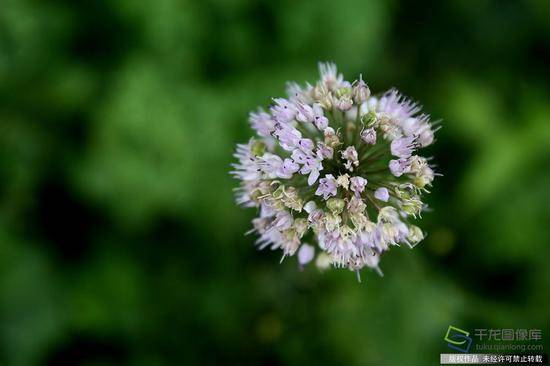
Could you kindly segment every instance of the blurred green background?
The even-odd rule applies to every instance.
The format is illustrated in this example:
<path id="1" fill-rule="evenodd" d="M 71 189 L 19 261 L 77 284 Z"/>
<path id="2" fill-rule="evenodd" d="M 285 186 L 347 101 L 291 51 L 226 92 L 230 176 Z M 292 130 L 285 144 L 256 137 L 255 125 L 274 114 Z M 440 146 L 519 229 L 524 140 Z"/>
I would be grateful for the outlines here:
<path id="1" fill-rule="evenodd" d="M 548 352 L 550 333 L 550 72 L 550 3 L 545 0 L 505 1 L 365 1 L 355 0 L 263 1 L 241 0 L 73 1 L 3 0 L 0 7 L 0 365 L 207 365 L 437 365 L 440 353 L 450 351 L 442 340 L 449 324 L 464 328 L 541 328 Z M 233 203 L 232 189 L 238 184 L 228 174 L 235 144 L 249 139 L 248 112 L 284 93 L 285 80 L 315 81 L 317 61 L 333 60 L 350 80 L 362 73 L 375 93 L 394 86 L 423 103 L 425 111 L 444 123 L 430 152 L 443 176 L 438 178 L 427 201 L 433 209 L 421 223 L 429 237 L 413 251 L 395 248 L 382 259 L 383 278 L 364 270 L 362 284 L 347 270 L 318 271 L 314 266 L 299 272 L 295 258 L 279 263 L 280 253 L 254 249 L 254 236 L 244 236 L 255 210 L 242 210 Z"/>

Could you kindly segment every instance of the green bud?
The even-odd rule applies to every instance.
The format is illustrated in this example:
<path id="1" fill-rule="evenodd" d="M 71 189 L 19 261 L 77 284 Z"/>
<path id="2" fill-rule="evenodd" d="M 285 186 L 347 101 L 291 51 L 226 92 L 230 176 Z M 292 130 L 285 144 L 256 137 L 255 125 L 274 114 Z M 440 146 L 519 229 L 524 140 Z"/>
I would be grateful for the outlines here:
<path id="1" fill-rule="evenodd" d="M 266 146 L 263 142 L 259 141 L 255 141 L 252 145 L 251 148 L 251 152 L 256 156 L 260 156 L 261 158 L 265 152 Z"/>
<path id="2" fill-rule="evenodd" d="M 407 237 L 411 244 L 416 244 L 422 240 L 423 240 L 424 236 L 422 230 L 418 227 L 414 225 L 410 225 L 412 226 L 409 226 L 409 232 Z"/>
<path id="3" fill-rule="evenodd" d="M 327 201 L 326 205 L 329 210 L 334 213 L 338 213 L 338 214 L 342 212 L 345 206 L 345 202 L 343 199 L 337 198 L 331 198 Z"/>
<path id="4" fill-rule="evenodd" d="M 317 256 L 315 263 L 318 269 L 320 270 L 324 270 L 330 267 L 332 261 L 329 255 L 324 252 L 320 252 Z"/>
<path id="5" fill-rule="evenodd" d="M 428 181 L 424 176 L 415 176 L 413 179 L 413 183 L 416 187 L 420 188 L 424 188 L 429 182 Z"/>
<path id="6" fill-rule="evenodd" d="M 371 127 L 376 122 L 377 118 L 376 114 L 374 112 L 370 112 L 362 116 L 361 117 L 361 122 L 367 127 Z"/>
<path id="7" fill-rule="evenodd" d="M 339 88 L 335 93 L 338 98 L 342 98 L 340 97 L 351 95 L 352 90 L 351 88 L 343 87 L 344 88 Z"/>

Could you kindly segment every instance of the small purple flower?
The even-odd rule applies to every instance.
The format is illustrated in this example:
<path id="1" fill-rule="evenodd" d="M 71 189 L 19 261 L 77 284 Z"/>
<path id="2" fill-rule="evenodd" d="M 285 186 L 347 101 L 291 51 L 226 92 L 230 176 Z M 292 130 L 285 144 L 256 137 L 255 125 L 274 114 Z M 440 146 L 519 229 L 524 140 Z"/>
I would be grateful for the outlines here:
<path id="1" fill-rule="evenodd" d="M 349 201 L 348 205 L 347 206 L 348 211 L 352 214 L 359 214 L 363 213 L 366 207 L 365 203 L 363 201 L 360 197 L 356 196 L 353 196 Z"/>
<path id="2" fill-rule="evenodd" d="M 361 134 L 361 139 L 366 143 L 372 145 L 376 144 L 376 139 L 377 137 L 376 132 L 374 128 L 367 128 L 369 129 L 365 129 Z"/>
<path id="3" fill-rule="evenodd" d="M 254 130 L 256 130 L 259 136 L 268 137 L 274 129 L 275 123 L 270 114 L 266 113 L 263 109 L 259 108 L 257 112 L 251 112 L 249 116 L 249 120 L 251 125 Z"/>
<path id="4" fill-rule="evenodd" d="M 418 143 L 423 147 L 430 145 L 434 140 L 434 134 L 428 124 L 422 131 L 418 137 Z"/>
<path id="5" fill-rule="evenodd" d="M 322 142 L 320 142 L 316 145 L 318 145 L 317 153 L 323 158 L 328 159 L 333 159 L 334 149 L 328 146 L 324 143 Z"/>
<path id="6" fill-rule="evenodd" d="M 283 161 L 283 162 L 280 167 L 277 171 L 277 176 L 281 178 L 288 179 L 292 178 L 293 174 L 297 172 L 300 168 L 301 167 L 292 160 L 293 159 L 287 158 Z"/>
<path id="7" fill-rule="evenodd" d="M 308 158 L 308 154 L 302 150 L 300 149 L 296 149 L 292 152 L 291 156 L 294 161 L 300 164 L 304 164 L 307 160 Z"/>
<path id="8" fill-rule="evenodd" d="M 409 231 L 408 227 L 402 222 L 400 222 L 395 225 L 395 229 L 397 230 L 397 237 L 394 239 L 397 241 L 406 241 Z"/>
<path id="9" fill-rule="evenodd" d="M 323 169 L 321 162 L 317 157 L 307 157 L 301 169 L 300 168 L 300 173 L 304 175 L 309 174 L 308 181 L 308 185 L 313 185 L 317 180 L 320 174 L 319 172 Z"/>
<path id="10" fill-rule="evenodd" d="M 322 209 L 315 209 L 310 212 L 309 213 L 308 218 L 308 222 L 312 223 L 313 224 L 320 224 L 324 216 L 324 213 Z"/>
<path id="11" fill-rule="evenodd" d="M 274 118 L 277 122 L 286 123 L 290 122 L 295 118 L 297 111 L 296 106 L 287 100 L 283 98 L 277 98 L 273 101 L 277 104 L 271 107 L 271 112 Z"/>
<path id="12" fill-rule="evenodd" d="M 354 146 L 348 146 L 346 149 L 341 152 L 342 158 L 346 160 L 347 161 L 344 165 L 348 170 L 353 171 L 353 166 L 357 167 L 359 165 L 358 156 L 357 152 Z"/>
<path id="13" fill-rule="evenodd" d="M 320 179 L 318 188 L 315 193 L 315 195 L 322 196 L 324 200 L 327 200 L 329 197 L 334 196 L 337 194 L 337 184 L 335 179 L 333 175 L 332 174 L 328 174 L 324 176 L 326 177 Z"/>
<path id="14" fill-rule="evenodd" d="M 356 195 L 360 195 L 364 190 L 367 184 L 367 179 L 364 178 L 359 176 L 355 176 L 350 179 L 350 188 Z"/>
<path id="15" fill-rule="evenodd" d="M 396 156 L 400 158 L 406 158 L 410 157 L 415 147 L 415 136 L 410 136 L 408 137 L 404 137 L 396 139 L 392 141 L 390 146 L 392 155 Z"/>
<path id="16" fill-rule="evenodd" d="M 308 185 L 313 185 L 317 180 L 319 176 L 319 172 L 323 169 L 321 162 L 323 158 L 319 156 L 311 150 L 301 149 L 296 149 L 292 152 L 291 156 L 294 161 L 302 165 L 300 172 L 303 176 L 309 174 L 308 181 Z"/>
<path id="17" fill-rule="evenodd" d="M 317 180 L 320 174 L 320 169 L 316 168 L 317 169 L 311 169 L 308 178 L 308 185 L 310 186 L 314 184 Z"/>
<path id="18" fill-rule="evenodd" d="M 344 85 L 348 82 L 344 82 L 343 75 L 338 73 L 336 65 L 333 63 L 319 63 L 319 71 L 321 78 L 322 83 L 332 90 Z"/>
<path id="19" fill-rule="evenodd" d="M 329 123 L 328 119 L 324 116 L 323 111 L 323 110 L 320 104 L 315 104 L 313 105 L 314 117 L 314 123 L 317 128 L 322 131 L 323 131 L 327 128 Z"/>
<path id="20" fill-rule="evenodd" d="M 374 193 L 374 197 L 379 200 L 386 202 L 389 200 L 389 193 L 388 189 L 384 187 L 379 187 Z"/>
<path id="21" fill-rule="evenodd" d="M 306 138 L 304 139 L 300 139 L 298 143 L 299 148 L 303 151 L 309 153 L 311 153 L 315 146 L 313 141 L 310 139 Z"/>
<path id="22" fill-rule="evenodd" d="M 296 116 L 296 120 L 300 122 L 313 122 L 315 118 L 315 114 L 313 108 L 310 106 L 306 104 L 302 103 L 297 103 L 296 106 L 297 112 Z"/>
<path id="23" fill-rule="evenodd" d="M 280 229 L 278 230 L 285 230 L 291 228 L 293 220 L 292 215 L 289 213 L 285 211 L 280 211 L 275 214 L 275 219 L 272 223 L 272 224 L 270 228 L 272 230 Z"/>
<path id="24" fill-rule="evenodd" d="M 276 177 L 279 170 L 282 166 L 283 160 L 277 155 L 269 153 L 265 153 L 260 159 L 259 167 L 261 171 L 271 177 Z"/>
<path id="25" fill-rule="evenodd" d="M 407 118 L 401 123 L 401 127 L 403 131 L 406 136 L 411 136 L 417 134 L 419 130 L 420 126 L 420 120 L 417 118 Z"/>
<path id="26" fill-rule="evenodd" d="M 296 147 L 302 136 L 300 132 L 292 126 L 288 124 L 276 123 L 275 128 L 273 134 L 279 141 L 282 148 L 288 151 L 292 151 Z"/>
<path id="27" fill-rule="evenodd" d="M 383 95 L 378 102 L 377 112 L 383 112 L 388 115 L 399 120 L 405 120 L 411 117 L 421 109 L 413 102 L 402 96 L 397 90 L 393 89 Z"/>
<path id="28" fill-rule="evenodd" d="M 399 177 L 405 173 L 407 173 L 410 171 L 410 167 L 408 159 L 404 159 L 402 158 L 398 160 L 391 160 L 389 163 L 389 168 L 391 172 L 394 176 Z"/>
<path id="29" fill-rule="evenodd" d="M 337 101 L 337 108 L 342 111 L 347 111 L 353 106 L 353 102 L 351 98 L 348 96 L 344 96 Z"/>

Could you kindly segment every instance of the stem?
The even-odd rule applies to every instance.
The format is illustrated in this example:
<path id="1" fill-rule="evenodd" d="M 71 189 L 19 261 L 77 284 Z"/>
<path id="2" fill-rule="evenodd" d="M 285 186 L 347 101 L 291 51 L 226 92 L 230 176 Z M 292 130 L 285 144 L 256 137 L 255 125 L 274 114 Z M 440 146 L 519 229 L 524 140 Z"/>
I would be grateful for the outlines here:
<path id="1" fill-rule="evenodd" d="M 368 174 L 373 174 L 387 171 L 388 169 L 389 168 L 385 167 L 383 168 L 382 168 L 374 170 L 365 170 L 365 175 L 366 173 L 368 177 Z"/>
<path id="2" fill-rule="evenodd" d="M 355 140 L 356 146 L 361 146 L 361 137 L 360 139 L 361 133 L 361 129 L 359 129 L 360 121 L 361 123 L 361 118 L 360 113 L 361 105 L 358 104 L 357 106 L 356 121 L 355 121 L 357 128 L 356 132 L 357 132 Z M 365 126 L 360 126 L 363 127 Z"/>
<path id="3" fill-rule="evenodd" d="M 381 210 L 380 206 L 369 196 L 371 195 L 367 193 L 366 197 L 378 210 L 379 211 Z"/>

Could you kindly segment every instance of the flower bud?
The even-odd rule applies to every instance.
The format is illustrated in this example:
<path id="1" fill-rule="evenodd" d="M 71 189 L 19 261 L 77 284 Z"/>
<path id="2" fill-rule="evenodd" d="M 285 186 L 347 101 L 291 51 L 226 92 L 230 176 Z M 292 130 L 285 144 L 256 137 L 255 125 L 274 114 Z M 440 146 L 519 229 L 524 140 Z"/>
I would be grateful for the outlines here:
<path id="1" fill-rule="evenodd" d="M 345 201 L 342 199 L 333 197 L 327 200 L 327 207 L 331 212 L 336 213 L 338 214 L 342 212 L 345 206 Z"/>
<path id="2" fill-rule="evenodd" d="M 419 227 L 414 225 L 410 225 L 408 234 L 407 239 L 414 245 L 418 243 L 424 239 L 424 235 L 422 231 Z"/>
<path id="3" fill-rule="evenodd" d="M 385 202 L 387 202 L 389 199 L 389 193 L 388 189 L 384 187 L 379 187 L 374 193 L 374 197 L 379 200 Z"/>
<path id="4" fill-rule="evenodd" d="M 359 80 L 356 80 L 354 87 L 352 92 L 355 103 L 360 104 L 366 101 L 370 96 L 370 90 L 366 83 L 362 80 L 361 74 Z"/>
<path id="5" fill-rule="evenodd" d="M 336 90 L 335 94 L 337 98 L 348 97 L 350 97 L 352 92 L 352 89 L 348 87 L 343 87 Z"/>
<path id="6" fill-rule="evenodd" d="M 424 188 L 431 183 L 431 180 L 426 176 L 422 176 L 415 176 L 413 179 L 413 184 L 419 188 Z"/>
<path id="7" fill-rule="evenodd" d="M 311 214 L 317 207 L 315 202 L 314 201 L 310 201 L 305 204 L 304 209 L 308 214 Z"/>
<path id="8" fill-rule="evenodd" d="M 428 166 L 426 166 L 421 172 L 420 177 L 420 181 L 415 183 L 419 188 L 423 188 L 427 185 L 431 185 L 432 182 L 434 178 L 434 173 L 432 169 Z"/>
<path id="9" fill-rule="evenodd" d="M 348 174 L 344 174 L 337 177 L 339 178 L 336 179 L 336 183 L 340 186 L 346 190 L 348 190 L 350 182 L 349 176 Z"/>
<path id="10" fill-rule="evenodd" d="M 318 254 L 316 259 L 315 264 L 319 270 L 325 270 L 329 268 L 332 263 L 332 261 L 329 255 L 324 252 L 322 252 Z"/>
<path id="11" fill-rule="evenodd" d="M 344 96 L 337 100 L 337 108 L 342 111 L 347 111 L 352 107 L 353 103 L 352 99 L 348 96 Z"/>
<path id="12" fill-rule="evenodd" d="M 263 142 L 259 141 L 256 141 L 252 144 L 251 151 L 253 155 L 261 157 L 265 153 L 266 147 L 266 146 Z"/>
<path id="13" fill-rule="evenodd" d="M 366 143 L 372 145 L 376 144 L 376 132 L 374 128 L 367 128 L 369 129 L 365 129 L 361 134 L 361 139 Z"/>
<path id="14" fill-rule="evenodd" d="M 302 244 L 298 252 L 298 261 L 300 265 L 304 265 L 310 262 L 314 257 L 315 252 L 315 248 L 312 246 L 305 243 L 303 244 Z"/>
<path id="15" fill-rule="evenodd" d="M 329 127 L 324 130 L 324 141 L 326 145 L 332 148 L 334 148 L 339 145 L 340 145 L 340 141 L 337 134 L 334 130 L 333 128 Z"/>

